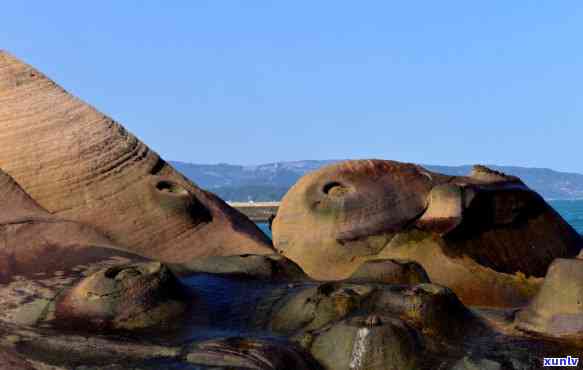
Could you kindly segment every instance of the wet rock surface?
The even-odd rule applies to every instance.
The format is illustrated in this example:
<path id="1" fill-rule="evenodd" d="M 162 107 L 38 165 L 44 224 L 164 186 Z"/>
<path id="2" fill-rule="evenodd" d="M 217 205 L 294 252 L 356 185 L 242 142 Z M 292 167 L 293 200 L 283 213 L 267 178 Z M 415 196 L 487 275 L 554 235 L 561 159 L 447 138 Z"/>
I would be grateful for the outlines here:
<path id="1" fill-rule="evenodd" d="M 192 316 L 208 316 L 206 320 L 190 320 L 181 317 L 179 326 L 142 330 L 134 328 L 112 331 L 68 330 L 52 325 L 23 326 L 0 321 L 0 347 L 28 361 L 64 368 L 114 366 L 141 368 L 191 368 L 298 369 L 443 369 L 478 368 L 500 364 L 502 369 L 537 369 L 544 356 L 572 355 L 578 351 L 576 343 L 560 343 L 522 333 L 513 327 L 513 313 L 496 310 L 468 309 L 446 288 L 428 284 L 401 286 L 340 283 L 319 283 L 256 285 L 242 286 L 241 279 L 207 275 L 205 279 L 184 280 L 191 290 L 198 293 Z M 295 301 L 301 298 L 316 301 L 298 314 Z M 217 299 L 229 293 L 229 305 Z"/>

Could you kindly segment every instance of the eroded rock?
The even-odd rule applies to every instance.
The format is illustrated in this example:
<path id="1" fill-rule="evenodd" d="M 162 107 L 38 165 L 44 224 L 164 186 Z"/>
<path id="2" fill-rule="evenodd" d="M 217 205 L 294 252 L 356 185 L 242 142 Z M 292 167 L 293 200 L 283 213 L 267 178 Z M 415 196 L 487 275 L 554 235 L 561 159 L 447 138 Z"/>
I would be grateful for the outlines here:
<path id="1" fill-rule="evenodd" d="M 191 299 L 186 288 L 181 284 L 167 267 L 158 262 L 118 265 L 101 270 L 84 279 L 58 297 L 55 309 L 55 321 L 60 326 L 81 328 L 85 330 L 129 330 L 147 328 L 155 326 L 167 326 L 180 319 L 187 312 Z"/>
<path id="2" fill-rule="evenodd" d="M 171 267 L 176 273 L 185 275 L 197 273 L 205 273 L 236 277 L 243 279 L 257 279 L 271 281 L 286 281 L 309 280 L 309 278 L 296 263 L 278 254 L 268 255 L 257 255 L 243 254 L 245 255 L 221 256 L 213 256 L 200 258 L 183 264 L 172 264 Z"/>
<path id="3" fill-rule="evenodd" d="M 227 339 L 213 340 L 195 344 L 189 349 L 186 358 L 188 362 L 210 366 L 259 370 L 318 370 L 322 368 L 306 351 L 291 343 L 281 340 L 271 340 L 247 338 L 225 338 Z"/>
<path id="4" fill-rule="evenodd" d="M 185 262 L 201 256 L 245 254 L 273 254 L 270 240 L 247 218 L 214 195 L 199 188 L 178 172 L 118 123 L 68 93 L 40 72 L 20 61 L 4 51 L 0 51 L 0 119 L 2 130 L 0 141 L 0 167 L 14 178 L 42 207 L 58 217 L 90 225 L 108 237 L 117 245 L 147 257 L 167 262 Z"/>
<path id="5" fill-rule="evenodd" d="M 396 284 L 415 285 L 421 283 L 430 283 L 430 279 L 421 265 L 416 262 L 412 261 L 389 259 L 378 259 L 376 260 L 369 260 L 362 263 L 357 269 L 347 280 L 354 282 L 374 282 L 388 284 Z"/>
<path id="6" fill-rule="evenodd" d="M 308 347 L 315 358 L 321 362 L 326 369 L 333 370 L 367 369 L 374 370 L 411 370 L 418 369 L 418 364 L 423 351 L 417 340 L 415 332 L 401 321 L 396 319 L 372 319 L 368 317 L 353 317 L 311 334 L 313 337 Z"/>
<path id="7" fill-rule="evenodd" d="M 316 279 L 337 280 L 349 278 L 364 262 L 374 259 L 404 259 L 419 262 L 427 272 L 431 281 L 451 287 L 466 304 L 501 306 L 515 306 L 523 304 L 535 294 L 548 266 L 554 258 L 576 256 L 582 247 L 581 237 L 537 194 L 516 178 L 477 165 L 469 177 L 453 177 L 431 172 L 417 165 L 381 160 L 345 161 L 326 167 L 302 177 L 284 197 L 273 225 L 274 244 L 277 250 L 300 265 L 308 275 Z"/>
<path id="8" fill-rule="evenodd" d="M 523 331 L 539 335 L 563 339 L 583 346 L 583 259 L 557 259 L 551 265 L 540 291 L 528 306 L 517 314 L 516 321 L 517 327 Z"/>

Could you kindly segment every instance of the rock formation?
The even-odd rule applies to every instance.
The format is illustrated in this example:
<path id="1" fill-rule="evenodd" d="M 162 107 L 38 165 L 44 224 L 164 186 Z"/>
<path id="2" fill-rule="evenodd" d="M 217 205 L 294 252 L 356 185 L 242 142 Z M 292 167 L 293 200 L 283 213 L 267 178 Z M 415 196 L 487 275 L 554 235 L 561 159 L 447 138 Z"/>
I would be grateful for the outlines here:
<path id="1" fill-rule="evenodd" d="M 55 274 L 64 275 L 79 266 L 102 262 L 111 259 L 116 262 L 145 259 L 114 247 L 110 239 L 106 237 L 91 227 L 74 221 L 65 220 L 49 213 L 39 205 L 10 177 L 0 169 L 0 283 L 6 283 L 12 281 L 17 277 L 24 278 L 36 277 Z"/>
<path id="2" fill-rule="evenodd" d="M 371 259 L 362 263 L 357 269 L 348 279 L 350 282 L 373 282 L 397 285 L 413 285 L 423 283 L 430 283 L 430 280 L 426 272 L 421 265 L 413 261 L 396 260 L 388 259 Z"/>
<path id="3" fill-rule="evenodd" d="M 278 249 L 296 261 L 272 253 L 270 245 L 250 222 L 212 195 L 195 187 L 118 125 L 72 97 L 36 71 L 2 52 L 0 58 L 0 160 L 19 181 L 0 170 L 0 369 L 141 369 L 168 368 L 286 370 L 489 369 L 522 370 L 540 367 L 542 358 L 577 353 L 581 347 L 582 259 L 561 259 L 578 255 L 581 239 L 540 197 L 515 178 L 478 166 L 470 177 L 450 177 L 432 173 L 414 165 L 383 161 L 353 161 L 324 169 L 301 180 L 286 197 L 273 226 Z M 536 293 L 550 261 L 554 260 L 536 298 L 519 311 L 470 307 L 466 304 L 520 305 Z M 318 282 L 303 274 L 302 266 L 313 276 L 344 281 Z M 246 250 L 261 253 L 232 255 Z"/>
<path id="4" fill-rule="evenodd" d="M 0 170 L 0 321 L 30 325 L 53 320 L 68 326 L 77 324 L 83 328 L 110 329 L 145 327 L 157 325 L 185 311 L 187 298 L 182 296 L 182 287 L 166 267 L 157 262 L 148 262 L 145 258 L 114 247 L 110 240 L 92 228 L 73 221 L 63 220 L 49 213 L 41 207 L 8 176 Z"/>
<path id="5" fill-rule="evenodd" d="M 269 239 L 248 219 L 212 194 L 197 187 L 180 174 L 118 123 L 68 93 L 40 72 L 0 50 L 0 167 L 11 176 L 46 210 L 62 218 L 90 225 L 119 245 L 145 256 L 168 262 L 184 262 L 200 256 L 241 254 L 245 253 L 266 254 L 273 253 Z"/>
<path id="6" fill-rule="evenodd" d="M 364 262 L 372 259 L 387 258 L 414 260 L 424 267 L 432 281 L 450 287 L 468 304 L 507 306 L 519 305 L 527 301 L 537 290 L 549 264 L 556 258 L 577 256 L 582 244 L 581 237 L 537 194 L 516 178 L 477 165 L 469 177 L 453 177 L 431 172 L 417 165 L 381 160 L 348 161 L 322 168 L 301 178 L 284 197 L 273 225 L 274 243 L 278 251 L 297 263 L 313 278 L 337 280 L 347 278 Z"/>
<path id="7" fill-rule="evenodd" d="M 76 328 L 99 331 L 109 330 L 129 330 L 162 326 L 169 326 L 188 311 L 189 304 L 192 299 L 189 295 L 187 289 L 181 284 L 167 267 L 157 262 L 123 265 L 117 265 L 103 269 L 87 277 L 57 297 L 55 304 L 54 320 L 59 327 Z"/>
<path id="8" fill-rule="evenodd" d="M 557 259 L 550 266 L 547 275 L 540 291 L 529 305 L 518 313 L 516 320 L 517 326 L 520 330 L 542 336 L 552 337 L 578 343 L 583 346 L 583 259 Z"/>

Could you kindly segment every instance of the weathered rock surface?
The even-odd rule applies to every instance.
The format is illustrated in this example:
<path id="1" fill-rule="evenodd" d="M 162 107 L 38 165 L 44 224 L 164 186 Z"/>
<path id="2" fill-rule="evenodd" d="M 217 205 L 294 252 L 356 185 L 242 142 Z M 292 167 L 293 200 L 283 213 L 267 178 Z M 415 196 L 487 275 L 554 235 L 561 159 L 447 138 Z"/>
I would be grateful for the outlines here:
<path id="1" fill-rule="evenodd" d="M 525 303 L 535 294 L 548 266 L 555 258 L 576 256 L 582 245 L 581 237 L 537 194 L 524 185 L 520 180 L 477 165 L 469 177 L 452 177 L 430 172 L 417 165 L 382 160 L 360 160 L 344 162 L 326 167 L 305 176 L 296 183 L 283 199 L 273 226 L 274 243 L 277 250 L 300 265 L 307 274 L 316 279 L 337 280 L 348 278 L 363 263 L 372 259 L 404 259 L 419 262 L 427 272 L 431 281 L 451 287 L 466 304 L 502 306 L 515 306 Z"/>
<path id="2" fill-rule="evenodd" d="M 46 321 L 54 321 L 57 325 L 70 327 L 79 326 L 88 329 L 129 329 L 149 327 L 169 321 L 185 311 L 187 299 L 183 287 L 169 270 L 159 262 L 148 262 L 145 258 L 114 247 L 109 239 L 90 227 L 76 222 L 64 220 L 45 211 L 7 175 L 0 170 L 0 320 L 25 325 L 36 325 Z"/>
<path id="3" fill-rule="evenodd" d="M 13 351 L 9 350 L 0 349 L 0 370 L 34 370 L 34 367 L 27 361 Z"/>
<path id="4" fill-rule="evenodd" d="M 547 275 L 540 291 L 528 306 L 517 314 L 516 322 L 519 329 L 530 333 L 566 340 L 583 346 L 583 259 L 557 259 L 550 266 Z"/>
<path id="5" fill-rule="evenodd" d="M 58 326 L 62 327 L 101 331 L 108 330 L 129 330 L 147 328 L 158 326 L 169 326 L 187 312 L 191 298 L 187 289 L 176 278 L 167 267 L 158 262 L 151 262 L 109 267 L 99 271 L 82 280 L 72 288 L 67 290 L 56 299 L 54 318 Z"/>
<path id="6" fill-rule="evenodd" d="M 422 283 L 430 283 L 430 280 L 426 272 L 421 265 L 413 261 L 388 259 L 377 259 L 375 260 L 368 260 L 362 263 L 352 275 L 347 280 L 354 282 L 374 282 L 388 284 L 397 284 L 414 285 Z"/>
<path id="7" fill-rule="evenodd" d="M 313 338 L 309 346 L 314 356 L 318 360 L 328 369 L 342 370 L 361 369 L 406 370 L 414 370 L 419 368 L 419 361 L 423 352 L 414 331 L 399 320 L 383 320 L 372 317 L 355 317 L 343 321 L 323 330 L 313 334 Z"/>
<path id="8" fill-rule="evenodd" d="M 140 260 L 145 259 L 113 247 L 111 240 L 91 227 L 77 222 L 62 219 L 49 213 L 39 205 L 10 177 L 0 169 L 0 284 L 20 278 L 33 278 L 40 279 L 44 276 L 56 274 L 62 276 L 79 266 L 98 262 L 117 257 L 117 263 L 130 258 Z"/>
<path id="9" fill-rule="evenodd" d="M 581 259 L 555 259 L 535 300 L 521 311 L 467 307 L 464 303 L 519 305 L 537 292 L 548 264 L 555 258 L 579 253 L 580 237 L 537 196 L 517 179 L 478 166 L 470 177 L 453 178 L 429 172 L 415 165 L 383 161 L 355 161 L 328 168 L 309 176 L 295 187 L 274 226 L 279 249 L 299 263 L 271 253 L 270 245 L 253 225 L 219 200 L 188 182 L 120 126 L 63 91 L 37 71 L 0 52 L 0 166 L 5 165 L 23 187 L 0 170 L 0 369 L 187 369 L 327 370 L 352 369 L 487 369 L 522 370 L 540 367 L 543 356 L 571 355 L 581 349 Z M 342 281 L 316 282 L 304 274 L 302 266 L 312 274 Z M 167 265 L 149 258 L 171 261 Z M 260 253 L 235 255 L 244 251 Z"/>
<path id="10" fill-rule="evenodd" d="M 191 315 L 194 319 L 208 314 L 210 320 L 206 323 L 175 315 L 176 325 L 169 328 L 143 331 L 136 325 L 117 326 L 127 330 L 110 332 L 96 329 L 95 325 L 73 326 L 74 332 L 47 321 L 35 324 L 34 328 L 0 321 L 0 350 L 16 352 L 21 359 L 46 366 L 123 369 L 187 368 L 189 362 L 197 368 L 286 369 L 367 369 L 371 370 L 400 369 L 448 369 L 459 363 L 458 359 L 474 354 L 485 359 L 474 362 L 479 365 L 497 363 L 504 364 L 504 369 L 533 369 L 544 354 L 558 354 L 572 350 L 524 337 L 513 343 L 519 333 L 496 329 L 510 326 L 504 315 L 466 309 L 449 289 L 431 284 L 413 285 L 360 284 L 336 282 L 319 283 L 311 282 L 249 285 L 236 278 L 209 275 L 186 281 L 193 294 Z M 61 297 L 81 299 L 80 309 L 90 307 L 95 296 L 81 294 L 99 287 L 108 287 L 99 271 L 82 281 Z M 126 274 L 131 277 L 123 287 L 131 292 L 126 297 L 140 297 L 144 279 L 132 275 L 133 266 Z M 101 318 L 97 309 L 89 318 Z M 526 367 L 509 366 L 513 361 Z M 144 268 L 152 267 L 150 262 Z"/>
<path id="11" fill-rule="evenodd" d="M 187 362 L 218 367 L 237 368 L 255 370 L 318 370 L 323 368 L 311 356 L 308 352 L 297 346 L 282 340 L 266 340 L 246 338 L 229 338 L 198 343 L 188 349 Z"/>
<path id="12" fill-rule="evenodd" d="M 90 225 L 108 237 L 116 244 L 145 256 L 168 262 L 184 262 L 201 256 L 241 254 L 245 253 L 264 254 L 273 253 L 269 239 L 248 219 L 212 194 L 197 187 L 180 174 L 118 123 L 71 95 L 41 73 L 5 52 L 0 52 L 0 167 L 11 176 L 46 210 L 62 218 Z"/>
<path id="13" fill-rule="evenodd" d="M 238 277 L 242 279 L 255 279 L 269 281 L 294 281 L 309 280 L 309 277 L 303 272 L 299 266 L 290 260 L 278 254 L 268 255 L 259 255 L 243 254 L 245 255 L 221 256 L 213 256 L 200 258 L 183 264 L 171 264 L 170 266 L 174 272 L 179 274 L 188 275 L 196 273 L 205 273 L 226 276 Z"/>

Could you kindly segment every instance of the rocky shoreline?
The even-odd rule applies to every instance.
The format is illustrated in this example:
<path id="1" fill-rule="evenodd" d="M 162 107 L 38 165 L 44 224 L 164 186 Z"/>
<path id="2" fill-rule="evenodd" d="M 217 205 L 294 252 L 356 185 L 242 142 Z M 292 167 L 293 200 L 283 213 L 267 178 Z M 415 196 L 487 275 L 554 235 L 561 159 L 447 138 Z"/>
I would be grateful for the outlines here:
<path id="1" fill-rule="evenodd" d="M 468 176 L 446 176 L 414 164 L 380 160 L 347 161 L 324 167 L 301 178 L 278 205 L 246 206 L 254 212 L 277 209 L 273 225 L 273 242 L 244 214 L 209 192 L 197 187 L 119 124 L 68 93 L 36 69 L 0 51 L 0 286 L 0 369 L 95 369 L 422 370 L 524 370 L 541 368 L 545 357 L 577 357 L 583 350 L 583 239 L 536 193 L 516 177 L 476 165 Z"/>

